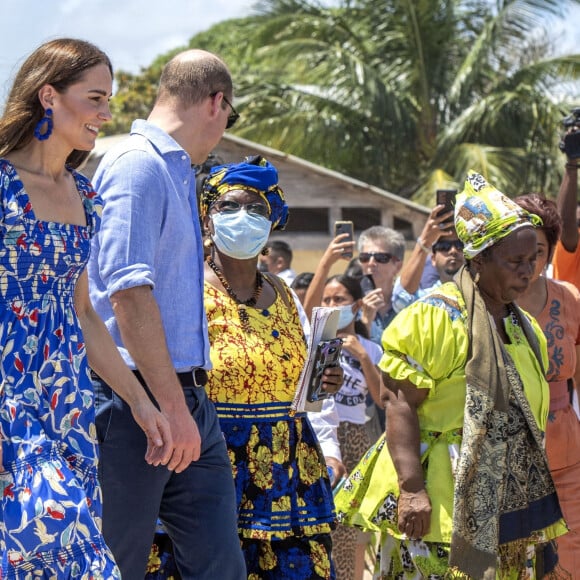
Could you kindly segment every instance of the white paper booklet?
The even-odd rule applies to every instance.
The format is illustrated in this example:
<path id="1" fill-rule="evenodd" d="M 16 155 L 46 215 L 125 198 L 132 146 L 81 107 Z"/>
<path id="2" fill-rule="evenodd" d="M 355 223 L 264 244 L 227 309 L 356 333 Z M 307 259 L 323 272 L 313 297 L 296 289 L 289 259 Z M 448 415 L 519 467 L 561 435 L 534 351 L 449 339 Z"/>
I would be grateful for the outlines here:
<path id="1" fill-rule="evenodd" d="M 328 340 L 336 337 L 339 314 L 338 308 L 324 307 L 313 307 L 310 324 L 311 328 L 308 344 L 308 350 L 307 359 L 301 374 L 296 392 L 291 408 L 296 411 L 320 411 L 322 407 L 322 400 L 311 402 L 307 401 L 307 393 L 313 371 L 314 361 L 318 344 L 322 340 Z"/>

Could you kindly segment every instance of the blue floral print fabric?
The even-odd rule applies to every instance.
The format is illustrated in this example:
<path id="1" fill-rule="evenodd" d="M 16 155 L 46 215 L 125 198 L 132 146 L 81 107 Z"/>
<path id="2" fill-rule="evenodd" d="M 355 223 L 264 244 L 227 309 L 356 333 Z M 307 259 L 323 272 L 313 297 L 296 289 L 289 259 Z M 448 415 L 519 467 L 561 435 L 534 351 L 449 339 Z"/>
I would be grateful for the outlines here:
<path id="1" fill-rule="evenodd" d="M 85 208 L 86 226 L 38 221 L 15 167 L 5 160 L 0 160 L 0 436 L 2 440 L 3 466 L 0 476 L 2 495 L 0 528 L 1 578 L 18 579 L 33 578 L 115 579 L 121 576 L 101 534 L 101 494 L 97 479 L 98 451 L 94 421 L 93 395 L 82 332 L 74 307 L 75 285 L 88 260 L 90 239 L 98 226 L 102 205 L 87 179 L 70 169 Z"/>

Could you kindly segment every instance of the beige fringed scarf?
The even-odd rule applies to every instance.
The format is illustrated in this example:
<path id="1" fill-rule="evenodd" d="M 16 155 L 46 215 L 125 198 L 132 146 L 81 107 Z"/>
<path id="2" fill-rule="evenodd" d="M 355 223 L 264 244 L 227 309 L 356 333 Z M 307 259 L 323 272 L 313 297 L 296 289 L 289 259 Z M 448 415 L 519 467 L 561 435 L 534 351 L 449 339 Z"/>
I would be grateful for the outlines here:
<path id="1" fill-rule="evenodd" d="M 468 315 L 467 325 L 471 351 L 466 366 L 466 396 L 463 438 L 454 491 L 453 530 L 449 565 L 473 578 L 488 580 L 495 580 L 499 554 L 500 568 L 524 567 L 525 561 L 525 546 L 530 540 L 530 535 L 556 522 L 562 517 L 542 445 L 542 436 L 527 401 L 519 375 L 501 342 L 482 298 L 465 266 L 454 278 L 464 298 Z M 541 363 L 538 341 L 528 320 L 515 305 L 510 305 L 529 344 Z M 539 529 L 528 529 L 527 511 L 531 502 L 545 502 L 548 508 Z M 522 468 L 527 478 L 522 486 Z"/>

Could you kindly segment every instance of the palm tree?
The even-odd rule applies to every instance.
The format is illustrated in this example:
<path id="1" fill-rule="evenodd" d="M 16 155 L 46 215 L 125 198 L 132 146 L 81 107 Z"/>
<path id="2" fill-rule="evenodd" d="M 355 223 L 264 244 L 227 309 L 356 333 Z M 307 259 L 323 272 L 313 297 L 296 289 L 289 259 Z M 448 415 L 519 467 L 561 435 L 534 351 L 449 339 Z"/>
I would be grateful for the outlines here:
<path id="1" fill-rule="evenodd" d="M 492 4 L 486 0 L 364 0 L 329 9 L 306 0 L 266 0 L 260 4 L 261 17 L 256 19 L 245 46 L 253 61 L 240 78 L 238 94 L 244 116 L 238 134 L 347 173 L 432 206 L 434 188 L 458 185 L 470 166 L 479 170 L 505 191 L 516 193 L 529 188 L 551 190 L 558 181 L 557 160 L 558 122 L 569 104 L 554 89 L 578 78 L 580 55 L 555 56 L 549 36 L 539 30 L 562 16 L 573 1 L 505 0 Z"/>
<path id="2" fill-rule="evenodd" d="M 219 53 L 228 63 L 236 81 L 236 106 L 243 115 L 235 130 L 236 134 L 380 186 L 431 207 L 435 188 L 459 187 L 468 168 L 477 169 L 506 193 L 516 194 L 529 189 L 555 192 L 559 179 L 558 123 L 570 106 L 580 67 L 580 55 L 556 55 L 554 41 L 545 30 L 579 0 L 345 0 L 330 7 L 311 0 L 262 0 L 248 18 L 221 23 L 192 38 L 189 44 Z M 136 106 L 135 90 L 130 87 L 122 102 L 125 109 Z M 156 68 L 171 55 L 156 60 Z"/>

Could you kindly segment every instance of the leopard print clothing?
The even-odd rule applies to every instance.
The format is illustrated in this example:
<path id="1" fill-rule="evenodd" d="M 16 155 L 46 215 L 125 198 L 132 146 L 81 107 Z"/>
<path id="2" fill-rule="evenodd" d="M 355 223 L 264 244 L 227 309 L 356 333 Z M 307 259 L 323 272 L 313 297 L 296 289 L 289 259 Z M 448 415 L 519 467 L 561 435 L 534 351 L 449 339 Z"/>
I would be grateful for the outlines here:
<path id="1" fill-rule="evenodd" d="M 332 554 L 338 580 L 350 580 L 354 579 L 355 554 L 357 544 L 368 542 L 369 534 L 348 526 L 338 525 L 332 536 L 333 547 Z M 365 426 L 341 421 L 337 431 L 343 462 L 349 474 L 353 471 L 370 446 L 370 439 Z"/>

